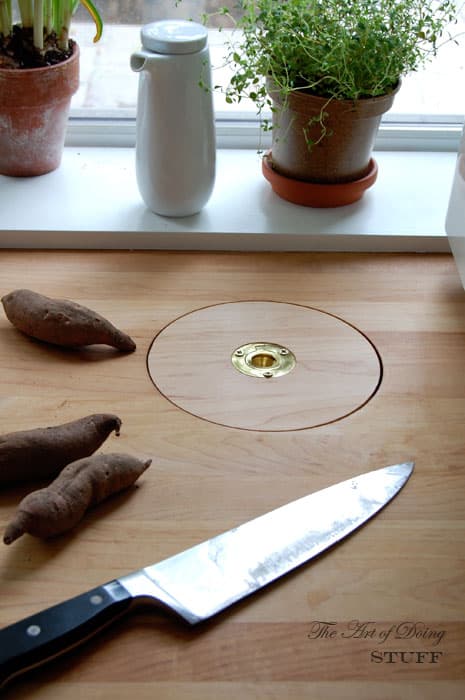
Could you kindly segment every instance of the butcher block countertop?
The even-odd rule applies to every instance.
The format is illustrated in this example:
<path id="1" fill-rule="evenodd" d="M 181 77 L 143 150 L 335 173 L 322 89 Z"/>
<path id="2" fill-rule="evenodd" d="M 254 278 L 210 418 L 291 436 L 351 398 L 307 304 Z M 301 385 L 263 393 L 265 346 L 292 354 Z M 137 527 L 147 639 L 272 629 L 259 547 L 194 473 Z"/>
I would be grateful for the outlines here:
<path id="1" fill-rule="evenodd" d="M 24 286 L 52 297 L 69 298 L 104 315 L 136 341 L 138 350 L 126 355 L 101 346 L 68 351 L 30 339 L 11 326 L 0 307 L 0 412 L 2 433 L 63 423 L 95 412 L 115 412 L 122 420 L 121 436 L 110 436 L 100 451 L 129 453 L 154 460 L 135 486 L 92 509 L 73 531 L 45 542 L 28 535 L 0 549 L 0 627 L 177 552 L 303 495 L 366 471 L 409 460 L 415 461 L 415 471 L 402 492 L 375 518 L 333 549 L 210 621 L 192 628 L 147 606 L 130 613 L 75 650 L 12 682 L 3 692 L 5 698 L 40 700 L 238 700 L 458 700 L 465 696 L 465 295 L 452 257 L 446 254 L 237 253 L 148 251 L 1 251 L 0 295 Z M 304 391 L 297 379 L 242 377 L 222 354 L 228 332 L 228 354 L 243 343 L 257 341 L 296 344 L 296 371 L 320 377 Z M 4 529 L 21 498 L 31 489 L 26 485 L 5 488 L 0 492 L 0 527 Z M 224 380 L 224 393 L 215 391 Z"/>

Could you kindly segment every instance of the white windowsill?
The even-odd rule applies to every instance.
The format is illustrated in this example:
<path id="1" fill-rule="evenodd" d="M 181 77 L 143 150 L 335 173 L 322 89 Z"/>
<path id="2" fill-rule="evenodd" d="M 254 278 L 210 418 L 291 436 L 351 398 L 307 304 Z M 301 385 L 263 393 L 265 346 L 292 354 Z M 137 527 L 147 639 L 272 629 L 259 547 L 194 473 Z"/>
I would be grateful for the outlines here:
<path id="1" fill-rule="evenodd" d="M 444 225 L 456 158 L 453 152 L 400 152 L 378 151 L 374 154 L 379 166 L 378 180 L 357 204 L 335 209 L 314 209 L 292 205 L 278 198 L 261 175 L 260 156 L 253 150 L 218 150 L 216 183 L 212 197 L 202 212 L 192 217 L 171 219 L 158 216 L 148 211 L 140 198 L 135 177 L 134 148 L 66 147 L 61 167 L 55 172 L 36 178 L 17 179 L 0 176 L 0 248 L 181 249 L 250 250 L 305 250 L 450 252 Z"/>

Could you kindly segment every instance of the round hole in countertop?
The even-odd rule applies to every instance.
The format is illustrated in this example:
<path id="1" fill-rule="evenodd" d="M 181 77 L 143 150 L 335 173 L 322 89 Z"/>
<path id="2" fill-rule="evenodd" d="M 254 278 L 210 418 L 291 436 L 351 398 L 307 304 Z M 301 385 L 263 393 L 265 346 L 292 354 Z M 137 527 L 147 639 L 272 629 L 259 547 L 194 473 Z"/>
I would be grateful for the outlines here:
<path id="1" fill-rule="evenodd" d="M 147 355 L 147 369 L 154 386 L 163 396 L 180 409 L 204 420 L 227 427 L 247 430 L 277 432 L 315 428 L 347 418 L 366 405 L 376 394 L 382 382 L 383 368 L 380 354 L 366 332 L 331 311 L 294 303 L 252 300 L 217 304 L 197 309 L 176 318 L 159 331 L 153 340 Z M 291 352 L 295 358 L 295 366 L 285 374 L 279 375 L 282 360 L 278 354 Z M 247 376 L 234 365 L 247 359 L 254 376 Z M 273 353 L 260 347 L 248 349 L 248 345 L 268 344 L 278 348 Z M 251 338 L 261 342 L 251 343 Z"/>

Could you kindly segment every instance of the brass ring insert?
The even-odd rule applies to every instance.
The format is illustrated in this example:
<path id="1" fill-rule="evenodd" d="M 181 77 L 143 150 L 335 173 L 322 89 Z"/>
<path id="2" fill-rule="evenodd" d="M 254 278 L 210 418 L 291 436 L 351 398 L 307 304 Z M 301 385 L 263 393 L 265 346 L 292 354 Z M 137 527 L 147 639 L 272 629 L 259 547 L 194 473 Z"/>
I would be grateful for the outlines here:
<path id="1" fill-rule="evenodd" d="M 267 379 L 282 376 L 289 373 L 295 367 L 296 361 L 294 354 L 287 348 L 279 344 L 263 342 L 257 342 L 243 345 L 236 349 L 231 356 L 232 363 L 236 370 L 248 376 L 263 378 Z"/>

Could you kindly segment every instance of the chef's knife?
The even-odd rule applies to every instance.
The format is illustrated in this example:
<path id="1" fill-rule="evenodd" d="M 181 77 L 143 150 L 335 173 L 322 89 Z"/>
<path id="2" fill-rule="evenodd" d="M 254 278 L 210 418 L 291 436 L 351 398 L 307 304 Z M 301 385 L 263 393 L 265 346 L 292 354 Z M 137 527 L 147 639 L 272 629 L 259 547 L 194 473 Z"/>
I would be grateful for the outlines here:
<path id="1" fill-rule="evenodd" d="M 355 477 L 292 502 L 158 563 L 121 577 L 31 616 L 0 630 L 0 685 L 30 668 L 45 662 L 79 644 L 126 611 L 136 602 L 151 602 L 174 613 L 191 625 L 207 619 L 321 553 L 349 534 L 373 516 L 395 496 L 411 475 L 415 464 L 408 462 L 387 467 Z"/>

